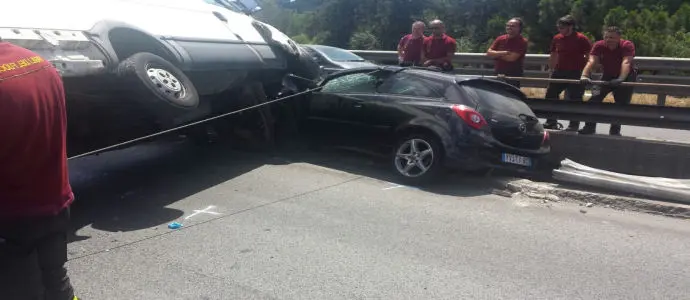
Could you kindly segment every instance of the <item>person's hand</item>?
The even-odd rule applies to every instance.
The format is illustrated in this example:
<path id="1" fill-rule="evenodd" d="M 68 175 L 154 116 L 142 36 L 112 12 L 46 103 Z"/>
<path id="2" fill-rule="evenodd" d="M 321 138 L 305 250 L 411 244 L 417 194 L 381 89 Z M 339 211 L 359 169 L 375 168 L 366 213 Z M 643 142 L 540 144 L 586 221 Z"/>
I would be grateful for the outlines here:
<path id="1" fill-rule="evenodd" d="M 591 79 L 589 77 L 585 76 L 581 76 L 580 81 L 580 83 L 584 85 L 591 84 Z"/>
<path id="2" fill-rule="evenodd" d="M 617 86 L 621 85 L 621 83 L 625 80 L 618 78 L 614 79 L 613 79 L 609 81 L 609 85 L 613 86 Z"/>

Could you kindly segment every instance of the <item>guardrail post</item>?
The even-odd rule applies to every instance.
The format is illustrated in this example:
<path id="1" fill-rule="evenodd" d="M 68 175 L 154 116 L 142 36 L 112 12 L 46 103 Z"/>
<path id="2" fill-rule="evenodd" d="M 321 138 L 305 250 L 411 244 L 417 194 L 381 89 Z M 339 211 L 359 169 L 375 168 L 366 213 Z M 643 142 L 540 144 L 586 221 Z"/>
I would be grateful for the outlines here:
<path id="1" fill-rule="evenodd" d="M 660 106 L 665 106 L 666 103 L 666 99 L 667 95 L 665 94 L 658 94 L 657 97 L 657 105 Z"/>

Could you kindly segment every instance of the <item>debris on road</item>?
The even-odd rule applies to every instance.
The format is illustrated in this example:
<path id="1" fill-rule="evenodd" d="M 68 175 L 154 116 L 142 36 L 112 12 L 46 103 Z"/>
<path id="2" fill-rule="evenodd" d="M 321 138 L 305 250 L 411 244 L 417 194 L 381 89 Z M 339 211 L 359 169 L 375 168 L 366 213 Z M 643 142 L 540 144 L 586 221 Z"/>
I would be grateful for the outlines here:
<path id="1" fill-rule="evenodd" d="M 650 197 L 690 204 L 690 180 L 686 179 L 677 179 L 657 177 L 638 176 L 607 171 L 586 166 L 567 159 L 561 161 L 561 167 L 553 171 L 553 177 L 557 180 L 611 190 L 620 193 L 633 193 Z"/>
<path id="2" fill-rule="evenodd" d="M 168 225 L 169 230 L 170 229 L 174 229 L 173 230 L 181 228 L 183 225 L 181 223 L 175 222 L 173 222 Z"/>
<path id="3" fill-rule="evenodd" d="M 536 182 L 526 179 L 516 179 L 506 182 L 502 182 L 504 189 L 509 190 L 520 190 L 520 194 L 533 199 L 546 199 L 553 202 L 562 201 L 566 201 L 578 203 L 583 207 L 591 207 L 597 205 L 618 210 L 626 210 L 667 216 L 686 219 L 690 219 L 690 205 L 689 205 L 623 196 L 599 193 L 581 190 L 559 184 L 542 182 Z"/>

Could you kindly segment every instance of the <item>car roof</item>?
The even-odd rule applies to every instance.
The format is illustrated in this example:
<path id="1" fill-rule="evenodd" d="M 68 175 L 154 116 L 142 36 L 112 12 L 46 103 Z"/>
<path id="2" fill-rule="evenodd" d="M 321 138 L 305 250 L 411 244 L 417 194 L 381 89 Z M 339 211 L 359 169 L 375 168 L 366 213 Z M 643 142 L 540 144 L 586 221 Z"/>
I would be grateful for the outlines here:
<path id="1" fill-rule="evenodd" d="M 479 83 L 487 84 L 490 86 L 508 91 L 517 95 L 523 95 L 520 97 L 525 97 L 521 90 L 503 81 L 492 78 L 487 78 L 483 75 L 478 75 L 456 74 L 443 72 L 420 67 L 405 67 L 393 65 L 373 65 L 347 69 L 330 74 L 322 81 L 322 84 L 331 79 L 334 78 L 350 74 L 374 72 L 378 70 L 396 73 L 404 72 L 408 74 L 412 74 L 429 79 L 432 79 L 457 83 L 461 85 L 467 84 L 468 85 L 475 86 Z"/>

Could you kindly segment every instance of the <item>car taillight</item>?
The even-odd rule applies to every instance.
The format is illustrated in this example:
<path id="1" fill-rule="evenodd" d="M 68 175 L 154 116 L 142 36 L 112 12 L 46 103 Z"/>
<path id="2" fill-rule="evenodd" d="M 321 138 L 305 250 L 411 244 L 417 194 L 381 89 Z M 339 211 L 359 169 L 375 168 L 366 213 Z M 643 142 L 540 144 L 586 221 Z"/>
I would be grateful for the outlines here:
<path id="1" fill-rule="evenodd" d="M 488 124 L 482 115 L 473 109 L 463 105 L 453 105 L 451 109 L 471 127 L 475 129 L 479 129 Z"/>
<path id="2" fill-rule="evenodd" d="M 542 144 L 544 144 L 550 140 L 550 136 L 549 131 L 545 130 L 544 131 L 543 137 Z"/>

